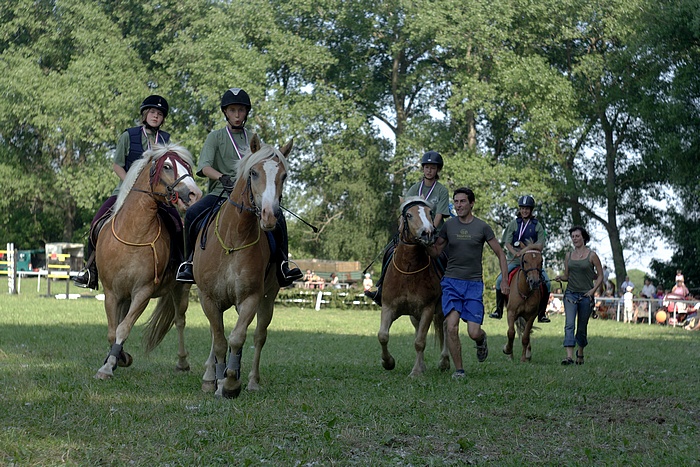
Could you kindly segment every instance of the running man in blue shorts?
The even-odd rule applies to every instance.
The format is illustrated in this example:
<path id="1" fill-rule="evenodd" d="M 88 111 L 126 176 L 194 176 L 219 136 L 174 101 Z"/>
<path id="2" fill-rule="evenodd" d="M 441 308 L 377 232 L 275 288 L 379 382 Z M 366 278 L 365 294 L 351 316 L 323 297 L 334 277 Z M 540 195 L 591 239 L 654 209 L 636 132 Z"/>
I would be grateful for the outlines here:
<path id="1" fill-rule="evenodd" d="M 486 333 L 480 328 L 484 318 L 482 260 L 484 243 L 487 243 L 499 259 L 501 274 L 507 276 L 507 264 L 505 255 L 491 227 L 484 221 L 474 216 L 472 211 L 476 197 L 471 189 L 464 187 L 455 190 L 453 200 L 457 216 L 446 221 L 430 254 L 437 257 L 446 246 L 449 258 L 445 274 L 441 282 L 442 290 L 442 305 L 447 324 L 447 344 L 456 369 L 453 378 L 464 377 L 459 334 L 460 318 L 467 322 L 469 336 L 476 344 L 478 362 L 486 361 L 488 350 Z M 507 295 L 509 291 L 508 281 L 501 281 L 501 292 Z"/>

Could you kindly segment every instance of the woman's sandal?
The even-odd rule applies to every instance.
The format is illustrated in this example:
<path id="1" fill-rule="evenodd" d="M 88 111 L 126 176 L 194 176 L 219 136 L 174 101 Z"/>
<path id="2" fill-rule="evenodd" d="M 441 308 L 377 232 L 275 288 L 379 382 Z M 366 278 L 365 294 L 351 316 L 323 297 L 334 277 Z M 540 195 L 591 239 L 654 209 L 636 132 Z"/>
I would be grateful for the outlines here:
<path id="1" fill-rule="evenodd" d="M 571 358 L 568 357 L 563 360 L 562 359 L 561 365 L 563 365 L 565 366 L 574 364 L 574 360 Z"/>
<path id="2" fill-rule="evenodd" d="M 583 365 L 584 363 L 584 355 L 579 354 L 578 350 L 576 353 L 576 365 Z"/>

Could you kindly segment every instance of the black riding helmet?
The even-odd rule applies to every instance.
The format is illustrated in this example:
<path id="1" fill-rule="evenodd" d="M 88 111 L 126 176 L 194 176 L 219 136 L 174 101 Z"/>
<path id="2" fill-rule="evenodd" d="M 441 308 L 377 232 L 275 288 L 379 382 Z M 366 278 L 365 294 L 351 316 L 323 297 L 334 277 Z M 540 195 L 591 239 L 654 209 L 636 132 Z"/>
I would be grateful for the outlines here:
<path id="1" fill-rule="evenodd" d="M 438 166 L 438 170 L 442 169 L 444 164 L 442 157 L 437 151 L 427 151 L 423 156 L 421 161 L 421 165 L 430 164 L 435 164 Z"/>
<path id="2" fill-rule="evenodd" d="M 250 98 L 246 91 L 240 88 L 230 88 L 222 95 L 220 108 L 222 112 L 225 115 L 224 109 L 228 106 L 234 104 L 243 105 L 247 110 L 246 116 L 241 127 L 231 126 L 236 129 L 241 129 L 244 127 L 252 107 Z"/>
<path id="3" fill-rule="evenodd" d="M 535 201 L 533 197 L 529 195 L 524 195 L 518 198 L 518 206 L 521 207 L 528 207 L 532 209 L 534 209 L 535 205 Z"/>
<path id="4" fill-rule="evenodd" d="M 143 111 L 150 108 L 154 108 L 159 110 L 163 113 L 164 117 L 167 117 L 169 110 L 169 106 L 167 100 L 161 96 L 157 95 L 151 95 L 146 98 L 142 103 L 140 107 L 140 112 L 143 113 Z"/>

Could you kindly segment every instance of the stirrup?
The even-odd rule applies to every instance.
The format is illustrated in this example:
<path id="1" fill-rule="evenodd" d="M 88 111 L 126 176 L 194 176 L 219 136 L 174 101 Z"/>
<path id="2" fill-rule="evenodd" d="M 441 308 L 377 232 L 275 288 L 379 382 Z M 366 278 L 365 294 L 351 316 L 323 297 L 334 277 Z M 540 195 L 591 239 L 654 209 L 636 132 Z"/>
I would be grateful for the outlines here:
<path id="1" fill-rule="evenodd" d="M 192 267 L 193 267 L 193 263 L 190 261 L 186 261 L 181 263 L 178 269 L 176 276 L 176 281 L 184 283 L 195 283 Z"/>
<path id="2" fill-rule="evenodd" d="M 303 278 L 303 274 L 297 264 L 289 260 L 281 262 L 280 267 L 281 272 L 284 277 L 286 281 L 290 281 L 292 282 Z M 295 267 L 291 268 L 288 266 L 292 263 Z M 284 270 L 286 265 L 286 271 Z"/>

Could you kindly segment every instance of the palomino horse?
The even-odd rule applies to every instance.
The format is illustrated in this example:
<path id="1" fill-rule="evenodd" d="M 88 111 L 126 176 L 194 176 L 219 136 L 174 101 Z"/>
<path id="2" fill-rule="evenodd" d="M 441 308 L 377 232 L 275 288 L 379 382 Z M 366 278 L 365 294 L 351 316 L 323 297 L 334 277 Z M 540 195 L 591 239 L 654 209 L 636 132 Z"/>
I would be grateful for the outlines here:
<path id="1" fill-rule="evenodd" d="M 502 351 L 512 359 L 516 325 L 521 339 L 523 348 L 521 362 L 531 361 L 531 351 L 530 336 L 534 322 L 538 315 L 543 291 L 542 271 L 543 259 L 541 251 L 534 249 L 529 249 L 525 245 L 526 251 L 522 252 L 520 268 L 514 273 L 507 305 L 508 333 L 508 341 Z"/>
<path id="2" fill-rule="evenodd" d="M 116 366 L 130 366 L 134 359 L 122 348 L 133 326 L 153 297 L 160 297 L 148 324 L 144 339 L 147 352 L 156 347 L 174 323 L 178 329 L 179 343 L 177 370 L 189 370 L 183 336 L 189 288 L 175 281 L 176 265 L 171 264 L 171 236 L 159 214 L 159 205 L 171 204 L 184 209 L 201 198 L 202 194 L 191 174 L 192 158 L 184 147 L 174 144 L 156 145 L 132 165 L 124 181 L 111 215 L 99 233 L 96 248 L 96 260 L 105 294 L 105 307 L 108 324 L 108 338 L 111 348 L 105 363 L 97 372 L 96 378 L 107 379 L 111 377 Z"/>
<path id="3" fill-rule="evenodd" d="M 204 249 L 195 248 L 193 270 L 199 290 L 202 308 L 209 321 L 212 339 L 211 351 L 205 365 L 202 388 L 205 392 L 215 391 L 216 395 L 231 398 L 239 397 L 241 391 L 240 372 L 242 347 L 246 339 L 247 329 L 257 315 L 257 324 L 254 337 L 255 350 L 247 386 L 248 390 L 258 390 L 260 354 L 267 337 L 267 329 L 272 319 L 274 302 L 280 288 L 275 273 L 275 265 L 270 265 L 271 249 L 268 235 L 276 226 L 284 183 L 289 169 L 286 157 L 292 149 L 292 140 L 279 150 L 269 145 L 262 145 L 256 134 L 251 141 L 252 154 L 240 159 L 233 190 L 212 221 L 200 235 L 206 234 L 208 239 Z M 224 335 L 224 312 L 234 305 L 238 313 L 238 319 L 228 339 Z M 230 353 L 227 365 L 227 349 Z"/>
<path id="4" fill-rule="evenodd" d="M 378 337 L 382 350 L 382 364 L 385 369 L 393 370 L 396 362 L 388 350 L 389 331 L 392 324 L 399 316 L 408 315 L 415 329 L 414 345 L 416 353 L 416 360 L 409 376 L 421 376 L 425 371 L 424 352 L 427 334 L 432 321 L 442 351 L 439 367 L 442 371 L 449 369 L 450 363 L 444 339 L 443 316 L 441 304 L 441 294 L 440 277 L 426 249 L 435 243 L 437 233 L 432 221 L 430 204 L 421 197 L 411 197 L 401 200 L 398 236 L 399 240 L 385 274 L 383 285 L 381 320 Z"/>

